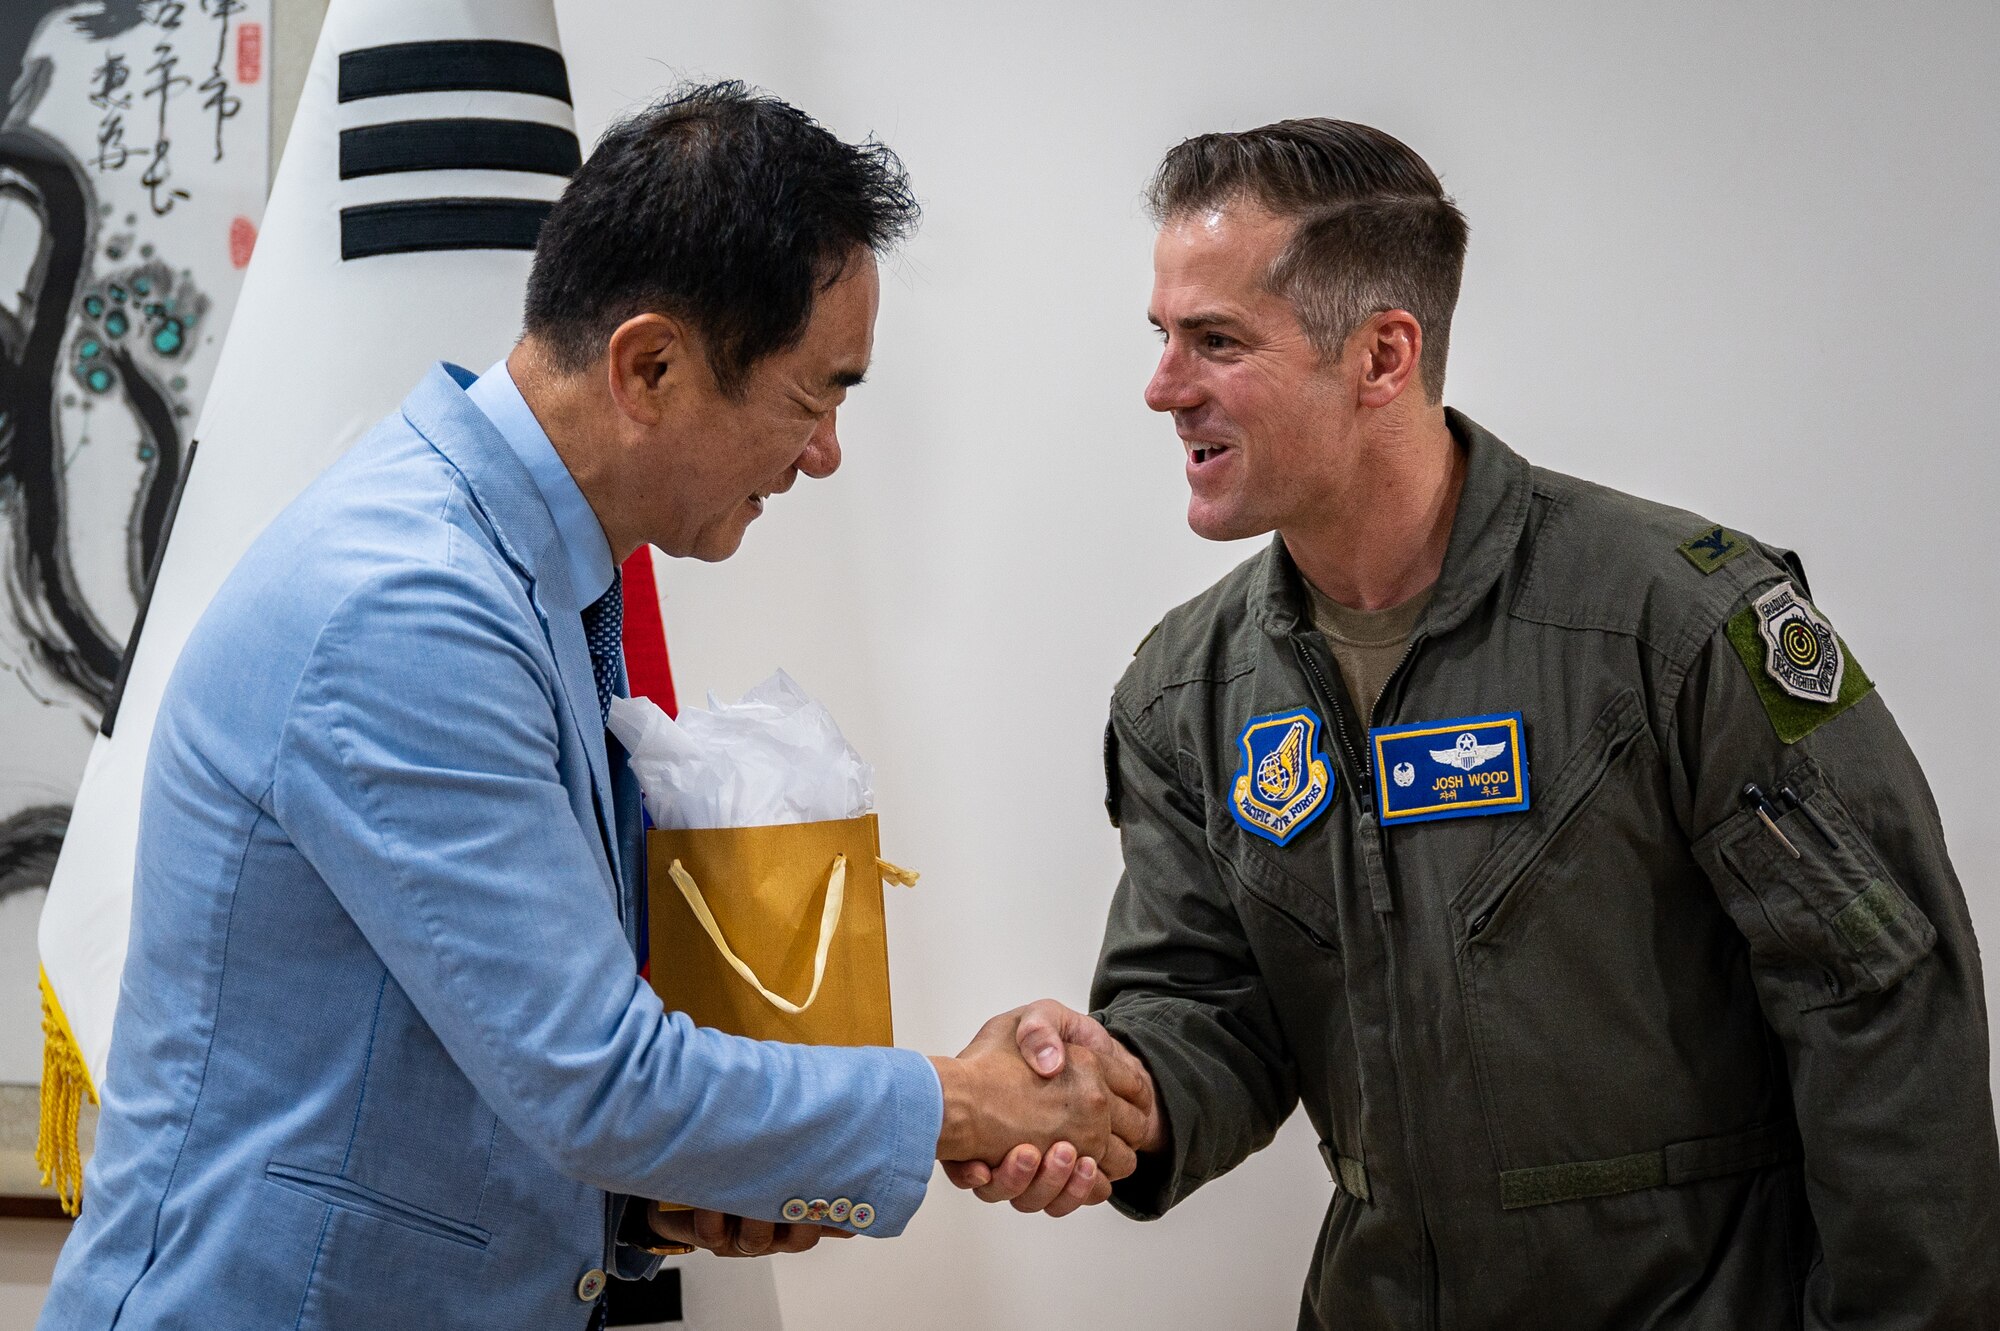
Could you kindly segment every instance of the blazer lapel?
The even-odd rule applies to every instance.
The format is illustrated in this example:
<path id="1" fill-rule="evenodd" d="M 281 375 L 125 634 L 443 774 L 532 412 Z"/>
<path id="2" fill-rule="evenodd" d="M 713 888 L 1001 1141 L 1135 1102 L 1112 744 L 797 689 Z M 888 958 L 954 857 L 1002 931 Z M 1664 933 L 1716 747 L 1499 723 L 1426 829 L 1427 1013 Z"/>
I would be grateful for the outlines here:
<path id="1" fill-rule="evenodd" d="M 593 785 L 594 802 L 614 893 L 623 916 L 623 871 L 602 718 L 576 591 L 572 587 L 552 516 L 528 472 L 485 414 L 463 392 L 477 377 L 458 367 L 439 363 L 403 403 L 404 418 L 460 471 L 496 531 L 503 555 L 525 575 L 555 661 L 571 721 L 582 741 Z"/>

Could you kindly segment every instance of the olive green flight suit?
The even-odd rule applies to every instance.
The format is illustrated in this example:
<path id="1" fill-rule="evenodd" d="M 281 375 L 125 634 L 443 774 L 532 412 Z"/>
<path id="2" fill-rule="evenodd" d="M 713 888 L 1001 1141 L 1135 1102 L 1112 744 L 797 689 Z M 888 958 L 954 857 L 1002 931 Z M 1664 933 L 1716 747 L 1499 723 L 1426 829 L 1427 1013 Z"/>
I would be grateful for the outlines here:
<path id="1" fill-rule="evenodd" d="M 1336 1184 L 1302 1302 L 1300 1326 L 1336 1328 L 2000 1328 L 2000 1179 L 1979 954 L 1928 787 L 1887 708 L 1850 655 L 1837 702 L 1800 702 L 1770 684 L 1760 641 L 1739 642 L 1752 601 L 1785 582 L 1810 595 L 1796 559 L 1691 515 L 1536 468 L 1454 411 L 1468 472 L 1436 593 L 1376 708 L 1375 726 L 1521 711 L 1531 798 L 1526 812 L 1383 826 L 1363 719 L 1353 716 L 1280 542 L 1163 619 L 1116 688 L 1106 738 L 1109 802 L 1125 856 L 1091 999 L 1101 1019 L 1151 1067 L 1173 1142 L 1114 1193 L 1127 1214 L 1154 1217 L 1266 1144 L 1301 1099 Z M 1250 718 L 1304 708 L 1320 715 L 1333 790 L 1316 816 L 1281 845 L 1239 826 L 1229 807 Z"/>

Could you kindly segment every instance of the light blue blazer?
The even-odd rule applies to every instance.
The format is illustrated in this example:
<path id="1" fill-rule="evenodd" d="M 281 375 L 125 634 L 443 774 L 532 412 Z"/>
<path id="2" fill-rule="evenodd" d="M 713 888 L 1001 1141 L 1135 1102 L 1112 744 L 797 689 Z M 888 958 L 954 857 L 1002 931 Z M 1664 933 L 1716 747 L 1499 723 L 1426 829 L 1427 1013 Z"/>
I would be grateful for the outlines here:
<path id="1" fill-rule="evenodd" d="M 744 1041 L 669 1015 L 635 972 L 636 866 L 619 862 L 611 780 L 579 608 L 548 509 L 520 460 L 463 390 L 473 376 L 443 365 L 261 535 L 202 618 L 170 680 L 147 763 L 131 940 L 82 1214 L 60 1260 L 39 1326 L 57 1329 L 584 1328 L 600 1271 L 651 1269 L 611 1241 L 622 1194 L 658 1197 L 773 1220 L 792 1199 L 849 1199 L 877 1237 L 900 1232 L 926 1190 L 942 1109 L 935 1072 L 910 1050 L 806 1048 Z"/>

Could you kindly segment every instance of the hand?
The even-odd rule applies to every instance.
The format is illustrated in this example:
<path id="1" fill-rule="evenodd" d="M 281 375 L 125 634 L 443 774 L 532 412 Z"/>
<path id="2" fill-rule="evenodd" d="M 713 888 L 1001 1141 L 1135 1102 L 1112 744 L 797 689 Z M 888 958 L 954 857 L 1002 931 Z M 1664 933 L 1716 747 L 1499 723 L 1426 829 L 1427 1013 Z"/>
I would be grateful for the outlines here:
<path id="1" fill-rule="evenodd" d="M 1108 1198 L 1114 1178 L 1097 1169 L 1089 1157 L 1078 1158 L 1069 1143 L 1058 1143 L 1045 1154 L 1024 1142 L 993 1167 L 982 1160 L 947 1161 L 943 1167 L 950 1181 L 989 1202 L 1006 1201 L 1022 1212 L 1043 1212 L 1056 1218 Z M 1131 1145 L 1142 1154 L 1166 1149 L 1167 1130 L 1149 1072 L 1100 1023 L 1053 1000 L 1045 1000 L 1016 1010 L 1016 1044 L 1023 1060 L 1047 1077 L 1059 1074 L 1066 1062 L 1065 1047 L 1074 1045 L 1090 1051 L 1100 1059 L 1129 1064 L 1142 1091 L 1134 1105 L 1144 1113 L 1144 1126 Z"/>
<path id="2" fill-rule="evenodd" d="M 993 1018 L 957 1058 L 933 1058 L 944 1093 L 944 1119 L 937 1150 L 939 1159 L 998 1162 L 1024 1142 L 1043 1155 L 1060 1142 L 1072 1143 L 1077 1154 L 1090 1157 L 1112 1178 L 1122 1177 L 1136 1167 L 1136 1157 L 1126 1140 L 1145 1129 L 1145 1113 L 1137 1104 L 1146 1098 L 1143 1068 L 1120 1048 L 1118 1058 L 1106 1060 L 1082 1046 L 1064 1049 L 1061 1069 L 1046 1078 L 1023 1061 L 1014 1037 L 1022 1009 Z"/>
<path id="3" fill-rule="evenodd" d="M 807 1223 L 796 1224 L 749 1219 L 706 1210 L 663 1210 L 656 1204 L 648 1203 L 647 1221 L 654 1234 L 666 1243 L 692 1245 L 723 1257 L 753 1257 L 810 1250 L 823 1237 L 847 1239 L 855 1236 L 851 1231 Z"/>

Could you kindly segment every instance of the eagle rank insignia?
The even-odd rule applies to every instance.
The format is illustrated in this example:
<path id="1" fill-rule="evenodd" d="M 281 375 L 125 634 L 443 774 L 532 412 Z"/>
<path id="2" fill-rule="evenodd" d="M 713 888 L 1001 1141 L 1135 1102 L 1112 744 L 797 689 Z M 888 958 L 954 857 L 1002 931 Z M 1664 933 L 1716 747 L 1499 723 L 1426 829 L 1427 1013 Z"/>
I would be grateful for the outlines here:
<path id="1" fill-rule="evenodd" d="M 1801 597 L 1787 580 L 1752 603 L 1758 628 L 1766 648 L 1765 671 L 1789 695 L 1809 702 L 1830 703 L 1839 697 L 1845 662 L 1841 644 L 1828 623 Z"/>
<path id="2" fill-rule="evenodd" d="M 1283 846 L 1325 808 L 1333 783 L 1332 773 L 1319 748 L 1320 720 L 1313 711 L 1303 710 L 1251 719 L 1240 736 L 1245 762 L 1231 783 L 1230 806 L 1236 822 L 1246 830 Z"/>

